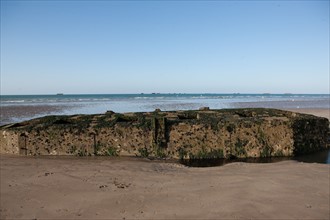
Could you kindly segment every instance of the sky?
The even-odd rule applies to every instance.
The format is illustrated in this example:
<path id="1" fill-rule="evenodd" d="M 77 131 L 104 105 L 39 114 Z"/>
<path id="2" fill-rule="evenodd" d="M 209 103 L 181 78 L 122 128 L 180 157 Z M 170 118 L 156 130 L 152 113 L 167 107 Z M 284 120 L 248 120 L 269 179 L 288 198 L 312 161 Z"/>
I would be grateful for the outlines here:
<path id="1" fill-rule="evenodd" d="M 75 94 L 148 93 L 155 92 L 170 93 L 329 93 L 329 1 L 100 1 L 1 1 L 1 95 L 20 94 L 54 94 L 58 93 Z"/>

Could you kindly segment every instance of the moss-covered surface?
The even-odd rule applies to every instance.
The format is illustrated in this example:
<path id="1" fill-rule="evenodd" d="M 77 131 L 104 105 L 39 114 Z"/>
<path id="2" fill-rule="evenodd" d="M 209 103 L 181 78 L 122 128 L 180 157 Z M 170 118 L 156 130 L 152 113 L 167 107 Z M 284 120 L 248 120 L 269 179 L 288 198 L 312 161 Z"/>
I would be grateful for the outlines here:
<path id="1" fill-rule="evenodd" d="M 20 152 L 8 149 L 13 148 L 24 149 L 32 155 L 49 154 L 70 154 L 82 156 L 93 155 L 106 155 L 115 156 L 123 153 L 145 157 L 152 157 L 167 158 L 171 157 L 183 159 L 224 158 L 236 157 L 240 158 L 255 157 L 289 156 L 314 152 L 326 148 L 329 128 L 329 121 L 324 118 L 274 109 L 252 108 L 250 109 L 236 109 L 176 111 L 160 112 L 162 111 L 130 113 L 123 114 L 111 112 L 105 114 L 60 116 L 48 116 L 10 125 L 1 126 L 0 130 L 7 131 L 6 135 L 1 135 L 1 151 Z M 14 141 L 23 133 L 26 137 L 25 141 Z"/>

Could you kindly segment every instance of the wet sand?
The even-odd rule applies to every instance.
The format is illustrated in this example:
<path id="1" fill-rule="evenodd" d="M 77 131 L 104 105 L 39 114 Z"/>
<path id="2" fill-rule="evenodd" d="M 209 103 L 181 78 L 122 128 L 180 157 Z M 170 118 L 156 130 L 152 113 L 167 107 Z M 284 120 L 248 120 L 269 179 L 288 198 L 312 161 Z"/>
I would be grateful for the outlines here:
<path id="1" fill-rule="evenodd" d="M 267 164 L 232 163 L 220 167 L 204 168 L 191 168 L 178 164 L 134 158 L 127 158 L 91 157 L 87 158 L 71 157 L 29 157 L 5 155 L 0 155 L 0 215 L 1 219 L 329 219 L 330 213 L 330 165 L 289 161 Z M 301 112 L 326 117 L 330 113 L 328 109 L 309 110 L 293 109 Z"/>
<path id="2" fill-rule="evenodd" d="M 71 106 L 49 105 L 22 105 L 20 106 L 1 106 L 1 109 L 0 114 L 1 118 L 0 125 L 11 123 L 13 123 L 13 121 L 17 122 L 22 121 L 18 119 L 27 118 L 25 119 L 34 118 L 40 116 L 44 116 L 46 115 L 59 113 L 66 109 L 72 108 Z"/>

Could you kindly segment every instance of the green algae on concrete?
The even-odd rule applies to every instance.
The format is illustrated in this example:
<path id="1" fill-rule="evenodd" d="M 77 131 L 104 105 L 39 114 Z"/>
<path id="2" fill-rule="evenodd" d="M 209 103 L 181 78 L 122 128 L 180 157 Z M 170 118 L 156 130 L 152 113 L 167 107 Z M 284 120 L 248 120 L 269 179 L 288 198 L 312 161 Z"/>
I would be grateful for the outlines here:
<path id="1" fill-rule="evenodd" d="M 25 155 L 77 155 L 81 156 L 96 155 L 127 155 L 147 157 L 193 159 L 232 158 L 263 157 L 290 156 L 302 154 L 306 154 L 327 148 L 327 143 L 329 128 L 329 121 L 325 118 L 274 109 L 255 108 L 245 109 L 231 109 L 211 110 L 207 107 L 200 110 L 180 111 L 171 111 L 163 112 L 159 110 L 152 112 L 127 113 L 123 114 L 109 111 L 104 114 L 61 116 L 48 116 L 18 123 L 7 125 L 0 127 L 0 152 Z"/>

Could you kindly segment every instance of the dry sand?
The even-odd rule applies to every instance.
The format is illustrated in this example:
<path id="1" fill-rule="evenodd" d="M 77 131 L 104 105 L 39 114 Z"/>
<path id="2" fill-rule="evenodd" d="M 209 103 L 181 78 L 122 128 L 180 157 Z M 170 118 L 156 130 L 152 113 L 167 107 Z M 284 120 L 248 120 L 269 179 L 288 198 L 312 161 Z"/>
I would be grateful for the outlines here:
<path id="1" fill-rule="evenodd" d="M 316 116 L 328 118 L 329 121 L 330 119 L 330 109 L 299 109 L 295 108 L 297 109 L 284 109 L 286 110 L 300 113 L 311 114 Z"/>
<path id="2" fill-rule="evenodd" d="M 63 158 L 6 156 L 1 155 L 1 217 L 13 219 L 46 219 L 178 219 L 324 219 L 329 219 L 329 165 L 323 164 L 311 164 L 289 161 L 270 164 L 231 163 L 221 167 L 205 168 L 189 168 L 178 164 L 153 161 L 145 161 L 141 159 L 115 158 L 79 158 L 69 157 Z"/>
<path id="3" fill-rule="evenodd" d="M 289 161 L 267 164 L 234 163 L 219 167 L 205 168 L 190 168 L 179 164 L 159 161 L 149 161 L 144 159 L 128 158 L 92 157 L 87 158 L 69 157 L 31 157 L 0 155 L 1 159 L 0 212 L 1 219 L 330 219 L 330 164 L 304 163 Z M 320 115 L 322 111 L 312 113 Z"/>

